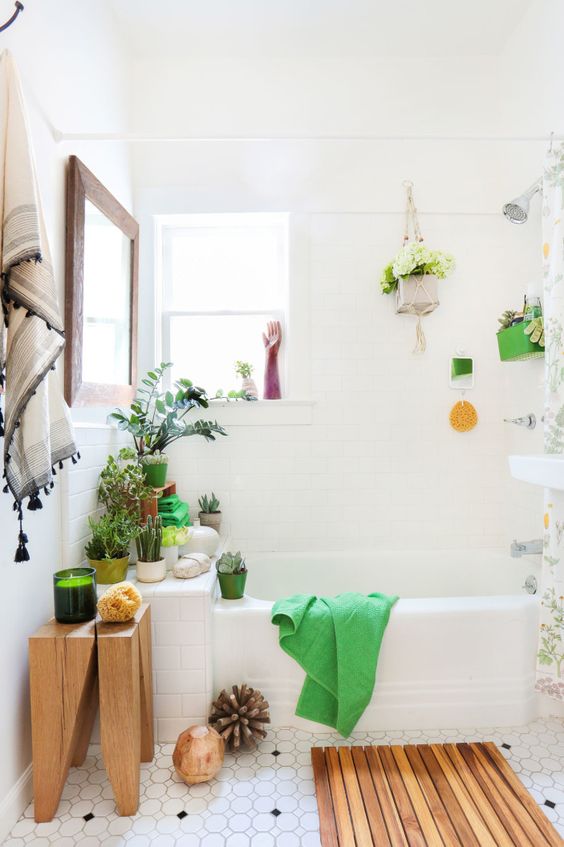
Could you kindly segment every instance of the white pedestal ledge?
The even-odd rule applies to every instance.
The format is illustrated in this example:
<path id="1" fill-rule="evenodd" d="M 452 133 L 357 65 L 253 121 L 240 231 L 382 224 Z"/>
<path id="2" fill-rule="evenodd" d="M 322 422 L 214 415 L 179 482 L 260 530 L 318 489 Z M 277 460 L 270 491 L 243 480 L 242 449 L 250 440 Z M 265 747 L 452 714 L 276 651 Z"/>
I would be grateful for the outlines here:
<path id="1" fill-rule="evenodd" d="M 137 581 L 134 566 L 129 570 L 128 578 L 151 605 L 152 617 L 155 736 L 158 743 L 174 743 L 180 733 L 192 724 L 206 723 L 213 694 L 212 659 L 212 606 L 215 600 L 216 586 L 215 556 L 210 571 L 195 578 L 183 580 L 175 578 L 169 571 L 165 580 L 157 583 L 142 583 Z M 224 548 L 223 539 L 218 552 Z"/>

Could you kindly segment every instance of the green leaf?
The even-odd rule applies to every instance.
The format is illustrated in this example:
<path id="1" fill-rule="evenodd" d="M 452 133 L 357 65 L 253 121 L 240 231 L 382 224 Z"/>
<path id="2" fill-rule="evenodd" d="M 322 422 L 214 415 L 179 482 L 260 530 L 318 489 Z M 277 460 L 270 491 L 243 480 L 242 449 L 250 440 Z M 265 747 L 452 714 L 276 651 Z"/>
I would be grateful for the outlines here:
<path id="1" fill-rule="evenodd" d="M 149 370 L 148 375 L 152 380 L 156 382 L 158 380 L 158 376 L 157 375 L 154 371 L 150 371 Z"/>
<path id="2" fill-rule="evenodd" d="M 172 393 L 173 392 L 167 391 L 165 395 L 165 399 L 166 403 L 171 408 L 174 404 L 174 397 Z"/>
<path id="3" fill-rule="evenodd" d="M 157 399 L 155 402 L 155 407 L 160 414 L 162 415 L 166 415 L 166 408 L 164 403 L 161 399 Z"/>

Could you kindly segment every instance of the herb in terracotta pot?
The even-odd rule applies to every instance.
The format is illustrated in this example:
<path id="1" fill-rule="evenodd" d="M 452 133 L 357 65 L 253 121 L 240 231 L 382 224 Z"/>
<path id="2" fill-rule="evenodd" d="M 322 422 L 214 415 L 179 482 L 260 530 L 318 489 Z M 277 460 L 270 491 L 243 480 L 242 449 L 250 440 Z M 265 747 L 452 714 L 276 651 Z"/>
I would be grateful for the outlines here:
<path id="1" fill-rule="evenodd" d="M 220 530 L 222 514 L 219 508 L 220 502 L 213 491 L 210 496 L 204 495 L 199 498 L 200 513 L 199 511 L 200 526 L 213 527 L 219 534 Z"/>
<path id="2" fill-rule="evenodd" d="M 246 563 L 240 552 L 234 553 L 226 552 L 217 560 L 216 565 L 222 598 L 230 600 L 242 599 L 244 595 L 247 573 Z"/>

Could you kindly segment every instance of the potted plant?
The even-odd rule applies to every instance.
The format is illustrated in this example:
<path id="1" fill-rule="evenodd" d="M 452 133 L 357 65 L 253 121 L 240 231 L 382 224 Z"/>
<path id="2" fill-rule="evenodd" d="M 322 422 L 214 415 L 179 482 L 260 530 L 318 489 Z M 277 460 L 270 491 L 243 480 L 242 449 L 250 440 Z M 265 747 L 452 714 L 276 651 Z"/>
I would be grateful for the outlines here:
<path id="1" fill-rule="evenodd" d="M 119 453 L 117 459 L 113 455 L 108 456 L 105 466 L 100 474 L 98 493 L 99 502 L 104 506 L 109 513 L 125 512 L 139 523 L 140 511 L 140 503 L 152 494 L 151 488 L 147 483 L 142 469 L 138 463 L 136 454 L 131 448 L 123 448 Z"/>
<path id="2" fill-rule="evenodd" d="M 256 384 L 251 376 L 254 368 L 250 363 L 239 360 L 237 360 L 235 364 L 235 373 L 240 376 L 242 380 L 242 390 L 246 396 L 252 397 L 258 400 L 258 390 Z"/>
<path id="3" fill-rule="evenodd" d="M 189 540 L 191 533 L 191 529 L 187 526 L 179 528 L 172 526 L 162 528 L 162 542 L 161 553 L 165 560 L 167 570 L 171 570 L 179 560 L 179 547 L 185 545 Z"/>
<path id="4" fill-rule="evenodd" d="M 210 496 L 204 495 L 198 499 L 200 508 L 199 517 L 201 526 L 206 526 L 211 527 L 219 533 L 221 524 L 221 512 L 219 508 L 220 502 L 213 491 Z"/>
<path id="5" fill-rule="evenodd" d="M 396 313 L 426 314 L 434 310 L 439 304 L 437 289 L 437 279 L 444 279 L 452 273 L 455 267 L 455 260 L 451 255 L 438 250 L 432 250 L 419 241 L 405 243 L 383 270 L 380 283 L 382 294 L 396 293 Z"/>
<path id="6" fill-rule="evenodd" d="M 137 391 L 137 395 L 127 411 L 119 409 L 109 415 L 117 422 L 119 429 L 128 432 L 132 435 L 137 456 L 145 461 L 147 455 L 162 454 L 168 445 L 183 437 L 200 436 L 209 441 L 215 440 L 216 435 L 226 436 L 225 430 L 215 421 L 198 420 L 188 421 L 185 416 L 195 408 L 208 408 L 210 402 L 205 390 L 196 386 L 188 379 L 177 380 L 174 385 L 175 391 L 161 391 L 161 385 L 164 374 L 172 367 L 172 363 L 161 363 L 161 365 L 148 372 Z"/>
<path id="7" fill-rule="evenodd" d="M 137 566 L 137 581 L 150 583 L 162 581 L 166 576 L 166 560 L 161 555 L 162 537 L 162 520 L 159 515 L 154 519 L 149 515 L 146 525 L 138 531 L 135 537 L 138 557 Z"/>
<path id="8" fill-rule="evenodd" d="M 139 461 L 146 483 L 153 488 L 161 488 L 165 486 L 166 482 L 168 466 L 168 458 L 166 454 L 159 452 L 143 454 L 139 457 Z"/>
<path id="9" fill-rule="evenodd" d="M 226 552 L 216 561 L 216 568 L 220 585 L 221 593 L 223 599 L 233 600 L 242 599 L 244 595 L 246 581 L 248 572 L 245 561 L 240 552 L 234 553 Z"/>
<path id="10" fill-rule="evenodd" d="M 89 524 L 92 537 L 85 547 L 85 552 L 90 564 L 96 571 L 96 580 L 98 584 L 111 584 L 123 581 L 126 575 L 129 561 L 129 543 L 135 536 L 138 530 L 137 520 L 125 511 L 121 510 L 113 513 L 109 512 L 96 519 L 89 517 Z"/>

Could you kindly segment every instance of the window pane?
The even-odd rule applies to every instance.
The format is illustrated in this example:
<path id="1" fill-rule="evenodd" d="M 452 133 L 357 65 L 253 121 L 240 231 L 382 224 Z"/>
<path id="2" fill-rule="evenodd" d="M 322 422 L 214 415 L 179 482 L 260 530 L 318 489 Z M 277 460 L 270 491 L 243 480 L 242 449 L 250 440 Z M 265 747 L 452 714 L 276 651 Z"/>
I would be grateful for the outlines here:
<path id="1" fill-rule="evenodd" d="M 172 310 L 269 310 L 282 308 L 285 296 L 286 266 L 286 226 L 279 223 L 265 224 L 230 224 L 176 228 L 165 231 L 164 249 L 165 293 L 166 308 Z"/>
<path id="2" fill-rule="evenodd" d="M 262 315 L 253 315 L 172 317 L 170 324 L 170 360 L 174 363 L 173 380 L 183 377 L 189 378 L 196 384 L 205 388 L 211 396 L 220 388 L 226 391 L 241 388 L 241 379 L 234 373 L 235 360 L 249 361 L 254 367 L 253 378 L 262 397 L 264 370 L 264 349 L 262 334 L 268 321 L 279 319 L 280 315 L 266 313 Z"/>

